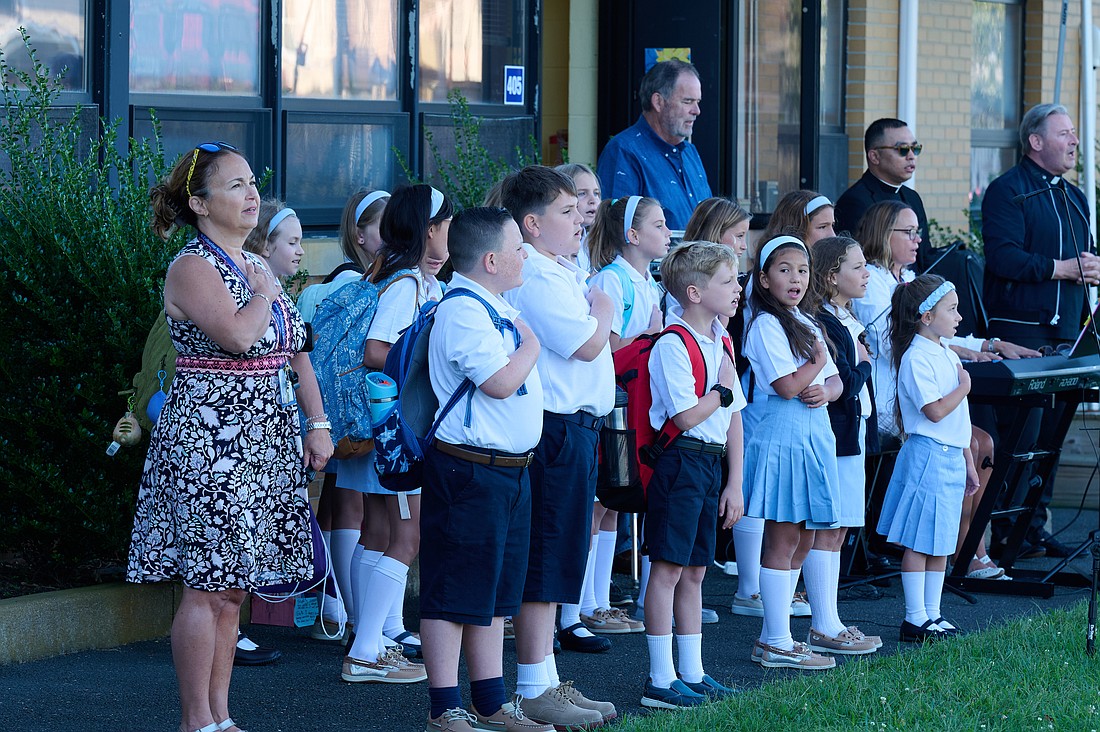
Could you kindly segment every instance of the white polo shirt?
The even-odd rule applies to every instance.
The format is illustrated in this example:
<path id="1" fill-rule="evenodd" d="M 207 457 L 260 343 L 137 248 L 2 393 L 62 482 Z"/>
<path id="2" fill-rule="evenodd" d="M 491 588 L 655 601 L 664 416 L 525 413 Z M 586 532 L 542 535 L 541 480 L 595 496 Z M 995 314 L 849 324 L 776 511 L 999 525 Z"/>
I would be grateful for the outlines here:
<path id="1" fill-rule="evenodd" d="M 961 362 L 957 355 L 945 344 L 917 335 L 909 348 L 902 357 L 898 373 L 898 396 L 903 425 L 905 433 L 925 435 L 943 444 L 966 449 L 970 444 L 972 429 L 967 401 L 965 397 L 958 407 L 938 422 L 933 422 L 924 415 L 921 408 L 940 399 L 959 385 L 958 367 Z"/>
<path id="2" fill-rule="evenodd" d="M 748 327 L 745 337 L 744 354 L 749 360 L 756 379 L 755 388 L 764 394 L 777 395 L 772 383 L 778 379 L 793 373 L 808 360 L 797 356 L 791 351 L 790 344 L 778 318 L 769 313 L 760 312 Z M 834 362 L 826 348 L 826 364 L 809 385 L 823 384 L 827 378 L 839 374 Z M 820 341 L 824 340 L 820 330 L 802 311 L 794 310 L 795 317 L 809 327 Z"/>
<path id="3" fill-rule="evenodd" d="M 654 307 L 660 308 L 661 291 L 660 287 L 648 271 L 644 273 L 639 272 L 620 255 L 616 258 L 612 264 L 623 269 L 628 275 L 634 289 L 631 316 L 624 333 L 623 321 L 626 305 L 622 282 L 618 274 L 605 268 L 598 272 L 589 279 L 589 285 L 605 292 L 610 298 L 614 306 L 611 330 L 622 338 L 633 338 L 648 329 Z"/>
<path id="4" fill-rule="evenodd" d="M 421 306 L 430 300 L 440 300 L 443 295 L 442 287 L 434 276 L 424 274 L 417 269 L 414 277 L 404 277 L 394 282 L 382 293 L 368 332 L 368 339 L 394 344 L 400 336 L 401 332 L 413 323 Z"/>
<path id="5" fill-rule="evenodd" d="M 682 340 L 673 333 L 662 337 L 657 341 L 651 353 L 649 362 L 652 400 L 649 417 L 652 428 L 659 430 L 667 419 L 697 405 L 699 400 L 695 390 L 695 380 L 688 353 Z M 704 421 L 682 434 L 714 444 L 726 444 L 728 430 L 733 414 L 745 407 L 746 401 L 739 383 L 735 381 L 731 388 L 735 399 L 730 407 L 720 407 Z M 710 332 L 704 335 L 697 332 L 678 316 L 670 313 L 667 317 L 668 325 L 677 324 L 685 326 L 700 345 L 706 370 L 705 393 L 718 381 L 717 376 L 723 354 L 722 337 L 726 332 L 716 317 L 712 324 Z"/>
<path id="6" fill-rule="evenodd" d="M 515 351 L 514 335 L 507 330 L 502 334 L 494 325 L 485 306 L 473 298 L 453 295 L 438 307 L 430 336 L 428 354 L 431 383 L 441 409 L 467 376 L 479 386 L 509 363 L 509 355 Z M 543 393 L 537 364 L 525 381 L 526 394 L 520 395 L 514 392 L 504 399 L 494 399 L 479 389 L 474 391 L 470 405 L 470 425 L 464 425 L 467 409 L 464 399 L 443 420 L 436 434 L 437 438 L 448 443 L 520 453 L 533 449 L 541 438 L 543 415 Z M 514 321 L 518 314 L 507 302 L 461 274 L 455 273 L 449 288 L 466 288 L 476 293 L 492 305 L 500 317 Z"/>
<path id="7" fill-rule="evenodd" d="M 523 266 L 523 285 L 504 293 L 504 297 L 521 315 L 542 343 L 537 368 L 542 382 L 545 411 L 563 414 L 571 414 L 582 410 L 598 417 L 608 414 L 614 405 L 614 368 L 609 346 L 605 345 L 595 360 L 587 362 L 571 357 L 596 331 L 599 322 L 590 313 L 584 272 L 565 259 L 552 260 L 525 243 L 528 257 Z"/>

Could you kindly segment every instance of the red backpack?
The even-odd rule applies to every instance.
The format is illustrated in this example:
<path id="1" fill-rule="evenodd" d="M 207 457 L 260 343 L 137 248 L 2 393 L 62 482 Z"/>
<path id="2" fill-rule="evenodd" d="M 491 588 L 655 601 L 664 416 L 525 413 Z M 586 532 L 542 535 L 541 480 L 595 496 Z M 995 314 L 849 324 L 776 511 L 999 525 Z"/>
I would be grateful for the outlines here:
<path id="1" fill-rule="evenodd" d="M 660 430 L 652 429 L 649 416 L 652 399 L 649 358 L 656 341 L 671 333 L 679 337 L 687 350 L 695 380 L 695 394 L 701 398 L 708 390 L 709 377 L 701 348 L 692 333 L 684 325 L 674 324 L 657 334 L 642 334 L 626 346 L 613 353 L 617 385 L 627 392 L 627 427 L 636 433 L 636 454 L 641 485 L 644 491 L 653 475 L 653 469 L 659 456 L 683 432 L 668 418 Z M 724 348 L 733 362 L 734 356 L 730 337 L 724 334 L 722 338 Z"/>

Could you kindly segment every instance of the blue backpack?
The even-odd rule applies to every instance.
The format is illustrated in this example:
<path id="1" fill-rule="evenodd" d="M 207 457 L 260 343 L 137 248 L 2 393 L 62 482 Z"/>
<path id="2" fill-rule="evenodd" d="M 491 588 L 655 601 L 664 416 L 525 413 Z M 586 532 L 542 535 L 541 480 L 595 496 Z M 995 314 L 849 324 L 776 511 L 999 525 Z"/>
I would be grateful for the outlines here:
<path id="1" fill-rule="evenodd" d="M 428 343 L 438 303 L 430 301 L 422 307 L 415 321 L 405 330 L 389 352 L 383 372 L 369 375 L 374 401 L 373 430 L 375 435 L 376 469 L 383 487 L 395 491 L 407 491 L 421 487 L 424 455 L 444 417 L 462 400 L 466 399 L 465 425 L 470 425 L 472 396 L 476 388 L 474 383 L 468 378 L 457 388 L 441 411 L 430 380 L 428 361 Z M 501 317 L 487 301 L 472 291 L 464 288 L 455 288 L 447 291 L 443 300 L 462 296 L 474 298 L 486 308 L 498 332 L 512 332 L 516 348 L 520 346 L 520 337 L 511 321 Z M 526 387 L 521 387 L 518 394 L 526 394 Z"/>
<path id="2" fill-rule="evenodd" d="M 373 448 L 367 381 L 368 370 L 363 363 L 366 340 L 381 294 L 396 281 L 408 277 L 416 278 L 413 270 L 404 268 L 376 284 L 365 278 L 342 286 L 321 302 L 312 320 L 314 346 L 310 356 L 325 409 L 332 424 L 331 436 L 336 446 L 334 457 L 347 458 L 364 456 Z"/>

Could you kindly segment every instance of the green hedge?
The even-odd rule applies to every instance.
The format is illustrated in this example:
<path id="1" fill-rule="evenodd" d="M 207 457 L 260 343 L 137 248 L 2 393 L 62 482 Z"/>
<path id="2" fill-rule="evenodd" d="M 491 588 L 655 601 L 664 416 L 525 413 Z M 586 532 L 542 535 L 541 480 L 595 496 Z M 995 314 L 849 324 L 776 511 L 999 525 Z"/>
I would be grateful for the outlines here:
<path id="1" fill-rule="evenodd" d="M 117 123 L 102 122 L 99 137 L 91 139 L 80 123 L 81 110 L 57 106 L 61 85 L 35 58 L 33 74 L 17 72 L 0 55 L 3 113 L 0 126 L 0 322 L 0 551 L 21 555 L 31 567 L 57 575 L 91 563 L 122 562 L 126 553 L 136 490 L 147 441 L 107 457 L 113 426 L 126 410 L 126 398 L 119 395 L 139 368 L 144 339 L 160 307 L 165 268 L 182 241 L 162 242 L 149 228 L 148 186 L 167 170 L 158 139 L 150 142 L 117 139 Z"/>

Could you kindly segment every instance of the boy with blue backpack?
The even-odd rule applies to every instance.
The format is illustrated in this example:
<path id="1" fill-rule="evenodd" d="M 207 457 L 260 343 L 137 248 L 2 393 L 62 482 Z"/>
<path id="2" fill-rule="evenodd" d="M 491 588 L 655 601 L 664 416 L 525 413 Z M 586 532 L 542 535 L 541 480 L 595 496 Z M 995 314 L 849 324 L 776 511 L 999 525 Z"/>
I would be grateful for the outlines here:
<path id="1" fill-rule="evenodd" d="M 471 207 L 454 216 L 449 233 L 450 259 L 455 271 L 446 298 L 437 306 L 428 344 L 428 368 L 433 392 L 443 406 L 470 380 L 477 387 L 448 412 L 442 405 L 437 415 L 442 414 L 422 465 L 424 489 L 421 511 L 421 641 L 428 677 L 431 711 L 426 729 L 432 732 L 465 732 L 476 729 L 525 730 L 529 732 L 548 732 L 554 728 L 529 721 L 517 703 L 507 700 L 503 679 L 503 617 L 519 613 L 528 553 L 531 503 L 528 467 L 542 431 L 543 392 L 536 365 L 540 350 L 539 340 L 500 294 L 521 284 L 525 253 L 519 231 L 507 210 Z M 464 650 L 470 679 L 472 712 L 464 709 L 458 683 L 459 656 Z M 463 289 L 473 296 L 456 296 Z"/>

